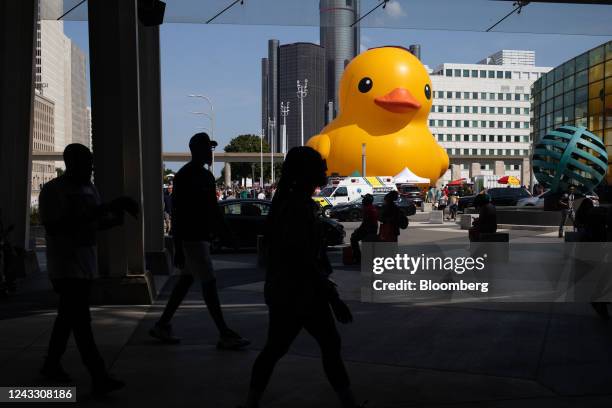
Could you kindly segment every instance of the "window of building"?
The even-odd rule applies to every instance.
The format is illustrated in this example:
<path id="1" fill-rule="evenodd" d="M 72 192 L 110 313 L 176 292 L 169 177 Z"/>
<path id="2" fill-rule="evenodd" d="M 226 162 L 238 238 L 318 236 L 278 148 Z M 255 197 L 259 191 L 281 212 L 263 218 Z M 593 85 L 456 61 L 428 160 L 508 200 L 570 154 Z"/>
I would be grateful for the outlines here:
<path id="1" fill-rule="evenodd" d="M 512 78 L 512 74 L 511 71 L 505 71 L 504 73 L 505 79 L 510 79 Z"/>
<path id="2" fill-rule="evenodd" d="M 469 127 L 470 122 L 468 121 L 470 120 L 464 120 L 463 123 L 463 127 L 467 127 L 465 128 Z"/>
<path id="3" fill-rule="evenodd" d="M 472 70 L 471 73 L 471 77 L 476 78 L 478 78 L 478 70 Z"/>
<path id="4" fill-rule="evenodd" d="M 472 92 L 472 99 L 477 100 L 479 95 L 478 92 Z"/>
<path id="5" fill-rule="evenodd" d="M 480 109 L 480 113 L 485 114 L 487 113 L 487 107 L 483 106 L 481 106 Z"/>
<path id="6" fill-rule="evenodd" d="M 463 77 L 469 77 L 469 70 L 465 69 L 463 71 Z"/>
<path id="7" fill-rule="evenodd" d="M 497 142 L 503 142 L 504 140 L 504 136 L 500 135 L 497 135 Z"/>
<path id="8" fill-rule="evenodd" d="M 489 107 L 489 114 L 494 114 L 495 112 L 495 107 Z"/>
<path id="9" fill-rule="evenodd" d="M 446 69 L 445 71 L 445 75 L 448 77 L 452 77 L 452 70 L 450 69 Z"/>
<path id="10" fill-rule="evenodd" d="M 515 115 L 519 115 L 520 113 L 520 108 L 514 108 L 514 113 Z"/>
<path id="11" fill-rule="evenodd" d="M 472 106 L 472 113 L 478 113 L 478 107 L 476 106 Z"/>
<path id="12" fill-rule="evenodd" d="M 446 112 L 448 113 L 452 113 L 453 109 L 454 108 L 450 105 L 447 105 L 446 108 Z"/>
<path id="13" fill-rule="evenodd" d="M 468 106 L 464 106 L 463 109 L 463 113 L 469 113 L 469 111 L 470 107 Z"/>
<path id="14" fill-rule="evenodd" d="M 512 108 L 510 107 L 506 107 L 505 110 L 505 114 L 510 115 L 512 114 Z"/>
<path id="15" fill-rule="evenodd" d="M 505 95 L 505 99 L 509 101 L 512 100 L 512 94 L 510 93 L 506 93 Z"/>
<path id="16" fill-rule="evenodd" d="M 525 101 L 529 101 L 530 99 L 530 94 L 523 94 L 523 100 Z"/>
<path id="17" fill-rule="evenodd" d="M 485 92 L 481 92 L 480 95 L 480 99 L 485 100 L 487 99 L 487 93 Z"/>
<path id="18" fill-rule="evenodd" d="M 460 113 L 461 111 L 461 106 L 455 106 L 454 110 L 456 114 L 457 113 Z"/>
<path id="19" fill-rule="evenodd" d="M 521 127 L 521 122 L 517 121 L 515 121 L 514 124 L 514 128 L 518 128 L 517 129 Z"/>
<path id="20" fill-rule="evenodd" d="M 529 121 L 525 121 L 524 123 L 523 121 L 523 126 L 526 130 L 527 129 L 530 127 L 530 123 Z"/>
<path id="21" fill-rule="evenodd" d="M 452 99 L 453 95 L 454 94 L 450 91 L 447 91 L 446 94 L 446 98 L 448 99 Z"/>
<path id="22" fill-rule="evenodd" d="M 459 69 L 455 69 L 454 72 L 454 76 L 457 77 L 461 77 L 461 70 Z"/>
<path id="23" fill-rule="evenodd" d="M 461 92 L 455 92 L 455 99 L 461 99 Z"/>
<path id="24" fill-rule="evenodd" d="M 523 113 L 524 115 L 528 115 L 529 113 L 529 108 L 523 108 Z"/>
<path id="25" fill-rule="evenodd" d="M 489 121 L 489 128 L 495 128 L 495 123 L 497 122 L 493 121 Z"/>
<path id="26" fill-rule="evenodd" d="M 495 100 L 495 93 L 489 93 L 489 100 Z"/>
<path id="27" fill-rule="evenodd" d="M 486 78 L 487 76 L 487 71 L 485 70 L 480 70 L 479 73 L 480 78 Z"/>
<path id="28" fill-rule="evenodd" d="M 469 140 L 469 135 L 463 135 L 463 140 L 464 142 L 468 142 Z"/>
<path id="29" fill-rule="evenodd" d="M 461 126 L 462 121 L 458 120 L 455 120 L 455 127 L 460 128 L 458 127 L 462 127 Z"/>
<path id="30" fill-rule="evenodd" d="M 495 135 L 488 135 L 488 141 L 491 142 L 495 142 Z"/>
<path id="31" fill-rule="evenodd" d="M 452 127 L 453 123 L 453 121 L 451 120 L 447 120 L 446 122 L 446 126 L 448 127 Z"/>
<path id="32" fill-rule="evenodd" d="M 497 113 L 499 114 L 503 114 L 504 108 L 502 107 L 497 107 Z"/>
<path id="33" fill-rule="evenodd" d="M 435 121 L 433 120 L 429 120 L 429 125 L 430 127 L 434 127 L 435 125 Z"/>
<path id="34" fill-rule="evenodd" d="M 464 92 L 463 95 L 463 99 L 470 99 L 470 93 L 468 92 Z"/>
<path id="35" fill-rule="evenodd" d="M 503 71 L 497 71 L 496 74 L 497 74 L 497 78 L 499 79 L 503 79 L 504 75 L 503 76 Z"/>
<path id="36" fill-rule="evenodd" d="M 495 71 L 490 70 L 489 72 L 488 70 L 488 78 L 495 78 Z"/>
<path id="37" fill-rule="evenodd" d="M 498 93 L 497 96 L 497 100 L 501 100 L 500 101 L 504 100 L 504 94 L 502 93 Z"/>

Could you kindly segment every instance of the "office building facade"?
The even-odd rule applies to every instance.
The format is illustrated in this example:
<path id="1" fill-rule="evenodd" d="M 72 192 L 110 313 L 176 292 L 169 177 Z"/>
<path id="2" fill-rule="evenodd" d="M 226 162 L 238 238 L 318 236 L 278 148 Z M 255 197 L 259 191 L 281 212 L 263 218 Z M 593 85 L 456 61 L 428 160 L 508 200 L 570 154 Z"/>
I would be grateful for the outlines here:
<path id="1" fill-rule="evenodd" d="M 548 73 L 533 84 L 533 129 L 532 136 L 536 142 L 549 132 L 562 125 L 583 126 L 596 135 L 602 138 L 609 157 L 612 157 L 612 40 L 586 52 L 564 63 Z M 612 185 L 611 167 L 609 164 L 605 183 Z"/>
<path id="2" fill-rule="evenodd" d="M 454 178 L 466 178 L 478 175 L 510 175 L 518 177 L 524 185 L 530 184 L 531 170 L 529 165 L 531 128 L 530 121 L 531 113 L 530 94 L 531 84 L 551 69 L 532 65 L 505 65 L 444 63 L 430 73 L 434 98 L 429 120 L 429 126 L 433 135 L 449 154 L 451 167 L 443 177 L 441 182 L 447 182 Z"/>
<path id="3" fill-rule="evenodd" d="M 320 9 L 320 44 L 325 50 L 325 59 L 327 102 L 333 102 L 334 117 L 338 110 L 338 89 L 341 77 L 345 67 L 360 51 L 360 32 L 359 23 L 355 24 L 360 16 L 360 0 L 321 0 L 319 5 Z"/>
<path id="4" fill-rule="evenodd" d="M 36 89 L 35 93 L 33 109 L 33 125 L 32 130 L 33 134 L 32 147 L 32 151 L 52 152 L 55 148 L 54 132 L 55 130 L 55 121 L 54 102 L 50 99 L 44 96 Z M 54 163 L 46 161 L 33 161 L 32 166 L 31 184 L 32 188 L 32 204 L 36 205 L 38 201 L 38 195 L 43 184 L 51 180 L 56 175 Z"/>

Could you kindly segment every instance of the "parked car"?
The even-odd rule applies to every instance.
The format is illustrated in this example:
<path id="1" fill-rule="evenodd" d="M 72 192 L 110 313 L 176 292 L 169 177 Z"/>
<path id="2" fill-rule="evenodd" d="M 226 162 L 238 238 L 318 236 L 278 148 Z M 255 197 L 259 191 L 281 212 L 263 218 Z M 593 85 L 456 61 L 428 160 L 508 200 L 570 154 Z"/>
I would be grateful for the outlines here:
<path id="1" fill-rule="evenodd" d="M 492 188 L 485 191 L 490 196 L 492 204 L 496 206 L 516 206 L 519 200 L 531 197 L 531 194 L 524 188 L 503 187 L 499 188 Z M 474 199 L 477 195 L 471 195 L 469 196 L 460 197 L 458 204 L 458 210 L 463 212 L 466 208 L 473 207 Z"/>
<path id="2" fill-rule="evenodd" d="M 263 235 L 265 227 L 265 221 L 271 207 L 271 201 L 267 200 L 249 199 L 230 199 L 219 202 L 226 224 L 237 240 L 240 248 L 256 248 L 258 235 Z M 346 233 L 342 224 L 336 221 L 324 217 L 320 217 L 324 227 L 328 245 L 339 245 L 343 243 Z M 233 247 L 233 243 L 228 242 L 220 237 L 214 237 L 212 244 L 214 249 L 219 249 L 223 247 Z"/>
<path id="3" fill-rule="evenodd" d="M 420 206 L 424 200 L 424 194 L 422 190 L 418 186 L 409 184 L 400 184 L 396 187 L 398 188 L 398 192 L 400 196 L 412 201 L 416 206 Z"/>
<path id="4" fill-rule="evenodd" d="M 520 199 L 517 203 L 517 206 L 521 207 L 525 207 L 544 208 L 545 201 L 548 197 L 552 197 L 554 195 L 548 190 L 536 196 L 533 196 Z M 576 200 L 584 197 L 592 200 L 595 207 L 599 206 L 599 196 L 594 192 L 584 195 L 576 192 Z M 557 194 L 557 200 L 561 199 L 560 198 L 560 194 Z"/>
<path id="5" fill-rule="evenodd" d="M 330 217 L 343 221 L 361 221 L 362 217 L 362 199 L 361 197 L 348 203 L 337 205 L 330 210 Z M 416 214 L 416 206 L 411 200 L 401 196 L 396 202 L 403 215 L 410 216 Z M 373 205 L 378 208 L 379 212 L 384 202 L 384 198 L 385 194 L 375 194 L 373 196 L 374 200 Z"/>

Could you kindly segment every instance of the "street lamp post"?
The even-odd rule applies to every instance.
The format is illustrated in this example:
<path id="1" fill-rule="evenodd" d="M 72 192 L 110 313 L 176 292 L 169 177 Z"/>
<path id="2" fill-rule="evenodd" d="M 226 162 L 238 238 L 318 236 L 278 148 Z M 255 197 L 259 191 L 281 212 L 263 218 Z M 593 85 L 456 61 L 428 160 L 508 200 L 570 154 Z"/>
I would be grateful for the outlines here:
<path id="1" fill-rule="evenodd" d="M 282 130 L 282 141 L 281 149 L 284 156 L 285 157 L 287 153 L 288 147 L 287 133 L 286 124 L 286 118 L 288 115 L 290 110 L 289 107 L 290 102 L 281 102 L 280 112 L 283 119 Z"/>
<path id="2" fill-rule="evenodd" d="M 308 83 L 308 79 L 305 78 L 303 86 L 298 79 L 297 84 L 297 95 L 300 101 L 300 107 L 301 129 L 301 145 L 304 146 L 304 115 L 303 102 L 304 98 L 308 95 L 308 88 L 307 90 Z"/>
<path id="3" fill-rule="evenodd" d="M 260 142 L 260 188 L 262 189 L 264 188 L 263 173 L 264 175 L 263 164 L 263 148 L 264 130 L 262 127 Z"/>
<path id="4" fill-rule="evenodd" d="M 211 134 L 210 136 L 212 140 L 216 140 L 213 138 L 215 137 L 214 133 L 215 127 L 215 117 L 214 106 L 211 100 L 208 96 L 200 94 L 189 94 L 188 97 L 194 98 L 198 98 L 206 100 L 209 103 L 210 107 L 211 114 L 210 115 L 206 114 L 211 120 Z M 211 170 L 214 174 L 214 149 L 212 153 L 213 157 L 211 166 Z M 204 114 L 202 111 L 201 113 L 197 113 L 200 114 Z M 191 112 L 194 113 L 196 112 Z"/>
<path id="5" fill-rule="evenodd" d="M 268 118 L 269 130 L 271 137 L 271 151 L 270 155 L 271 165 L 271 185 L 273 185 L 275 180 L 274 177 L 274 159 L 275 141 L 276 137 L 275 136 L 275 131 L 276 121 L 270 118 Z"/>

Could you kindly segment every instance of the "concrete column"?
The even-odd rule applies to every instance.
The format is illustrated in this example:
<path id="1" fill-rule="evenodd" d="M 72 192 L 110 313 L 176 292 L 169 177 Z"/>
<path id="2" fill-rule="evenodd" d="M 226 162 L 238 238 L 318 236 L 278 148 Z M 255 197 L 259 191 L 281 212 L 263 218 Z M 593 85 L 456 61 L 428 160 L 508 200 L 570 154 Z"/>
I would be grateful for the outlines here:
<path id="1" fill-rule="evenodd" d="M 471 163 L 470 166 L 470 170 L 469 177 L 472 178 L 475 176 L 480 175 L 481 173 L 481 164 L 479 163 Z"/>
<path id="2" fill-rule="evenodd" d="M 231 166 L 229 162 L 225 162 L 224 167 L 224 183 L 226 187 L 230 187 L 232 185 L 231 178 Z"/>
<path id="3" fill-rule="evenodd" d="M 504 161 L 495 161 L 494 164 L 494 175 L 499 176 L 504 176 L 505 174 L 505 165 Z"/>
<path id="4" fill-rule="evenodd" d="M 37 16 L 37 0 L 1 0 L 0 5 L 0 171 L 2 178 L 0 185 L 0 219 L 6 228 L 11 224 L 15 227 L 8 239 L 13 245 L 23 248 L 28 248 L 31 180 L 32 123 L 34 92 L 34 73 L 33 66 L 35 47 L 35 27 Z"/>
<path id="5" fill-rule="evenodd" d="M 164 244 L 163 206 L 163 173 L 162 150 L 161 85 L 159 35 L 159 27 L 146 27 L 139 23 L 138 32 L 139 60 L 142 156 L 144 235 L 146 267 L 152 274 L 161 275 L 169 274 L 171 270 L 171 263 Z"/>
<path id="6" fill-rule="evenodd" d="M 451 181 L 454 180 L 460 179 L 462 176 L 461 177 L 462 170 L 462 166 L 458 164 L 452 164 L 451 167 Z"/>
<path id="7" fill-rule="evenodd" d="M 88 3 L 92 114 L 93 133 L 92 138 L 95 168 L 94 179 L 104 202 L 127 194 L 143 205 L 142 181 L 141 128 L 139 78 L 137 0 L 90 0 Z M 152 281 L 146 273 L 144 254 L 144 226 L 142 212 L 136 220 L 126 215 L 124 225 L 101 234 L 98 243 L 100 275 L 106 278 L 101 280 L 98 291 L 93 292 L 94 301 L 108 303 L 150 303 L 152 298 Z"/>
<path id="8" fill-rule="evenodd" d="M 530 158 L 526 157 L 522 159 L 521 172 L 521 184 L 529 187 L 530 191 L 533 187 L 531 184 L 531 167 Z"/>

